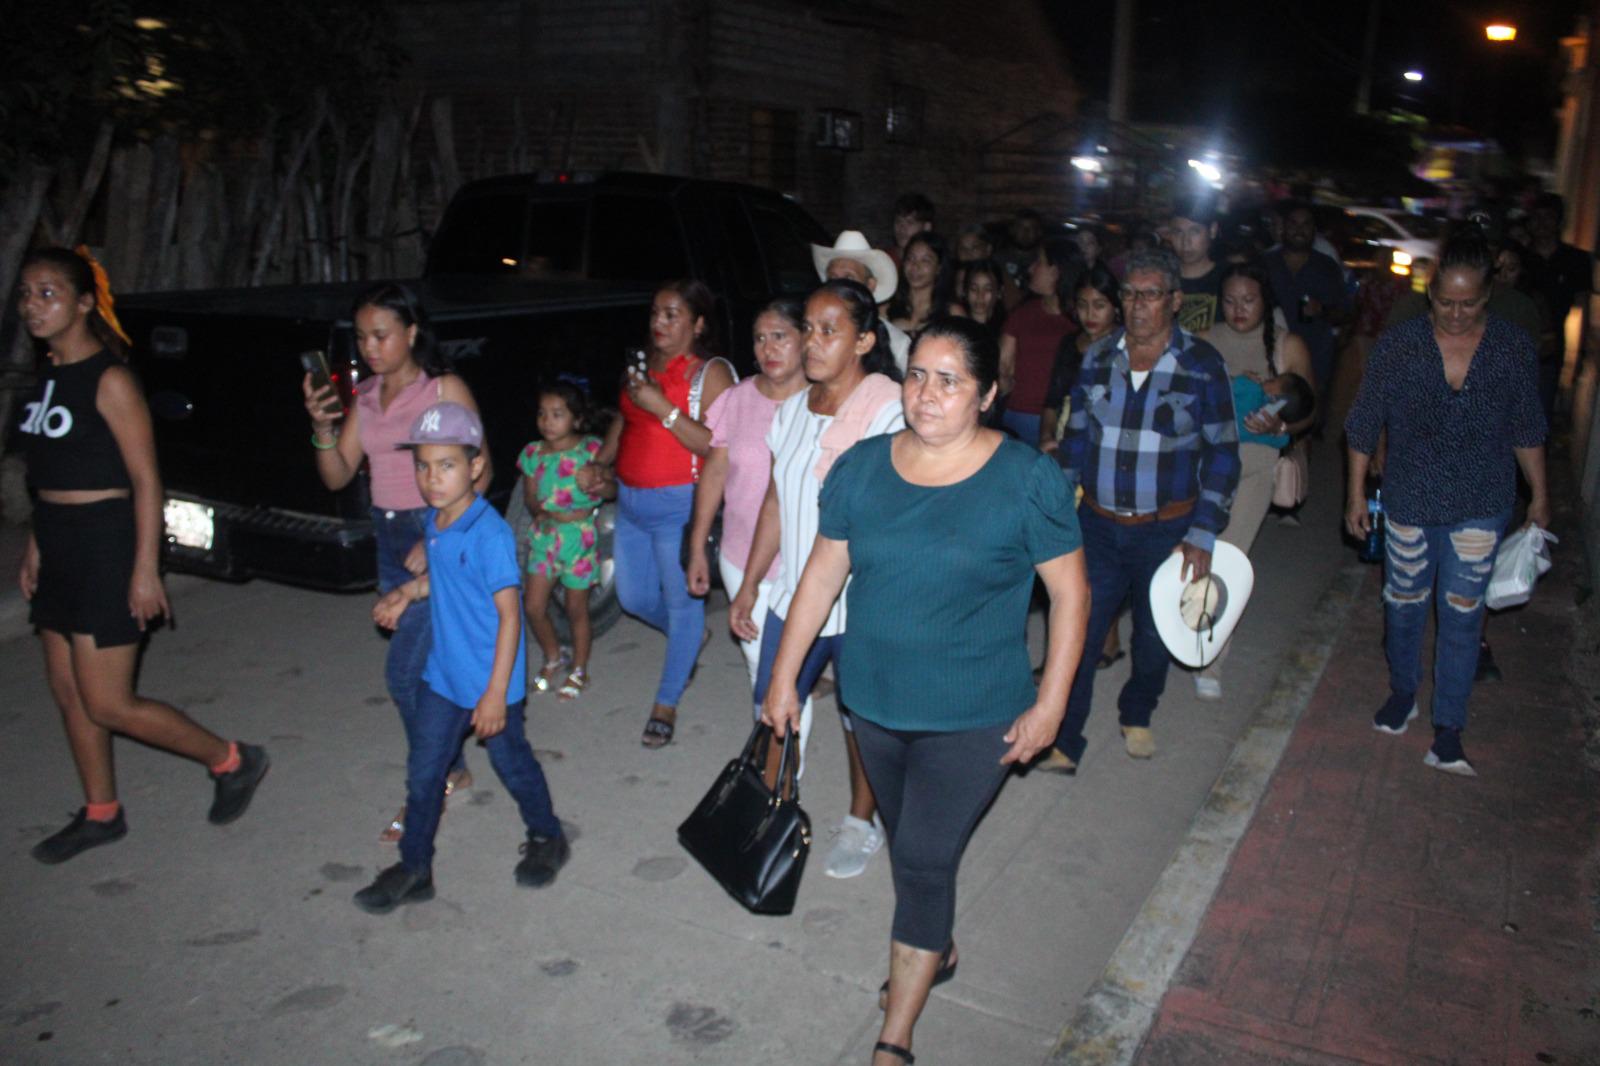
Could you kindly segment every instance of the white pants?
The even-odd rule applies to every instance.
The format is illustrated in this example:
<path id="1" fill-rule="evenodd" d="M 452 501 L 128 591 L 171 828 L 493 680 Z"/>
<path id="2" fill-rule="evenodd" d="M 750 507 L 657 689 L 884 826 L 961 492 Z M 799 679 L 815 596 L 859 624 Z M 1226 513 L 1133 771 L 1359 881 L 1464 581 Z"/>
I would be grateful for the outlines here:
<path id="1" fill-rule="evenodd" d="M 770 608 L 773 581 L 763 579 L 759 582 L 757 598 L 751 614 L 758 631 L 756 640 L 738 640 L 746 662 L 752 691 L 756 680 L 762 641 L 760 632 Z M 719 555 L 719 569 L 725 591 L 730 600 L 741 590 L 745 572 L 723 555 Z M 813 701 L 809 696 L 802 706 L 799 733 L 799 763 L 796 776 L 803 775 L 806 748 L 811 730 L 813 714 Z M 759 719 L 761 712 L 760 705 L 753 705 L 755 718 Z"/>

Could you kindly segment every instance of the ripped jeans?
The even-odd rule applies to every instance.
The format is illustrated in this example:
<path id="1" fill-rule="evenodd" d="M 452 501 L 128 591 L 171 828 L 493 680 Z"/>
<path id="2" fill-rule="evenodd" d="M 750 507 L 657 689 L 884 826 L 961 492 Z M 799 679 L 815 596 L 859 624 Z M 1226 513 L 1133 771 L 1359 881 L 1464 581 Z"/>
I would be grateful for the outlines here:
<path id="1" fill-rule="evenodd" d="M 1387 524 L 1384 599 L 1386 628 L 1385 642 L 1392 694 L 1402 696 L 1415 694 L 1419 685 L 1421 655 L 1430 602 L 1434 603 L 1437 627 L 1432 708 L 1433 726 L 1459 730 L 1465 727 L 1467 706 L 1477 666 L 1485 596 L 1498 546 L 1511 514 L 1507 512 L 1485 519 L 1472 519 L 1448 525 L 1412 526 L 1392 521 Z"/>

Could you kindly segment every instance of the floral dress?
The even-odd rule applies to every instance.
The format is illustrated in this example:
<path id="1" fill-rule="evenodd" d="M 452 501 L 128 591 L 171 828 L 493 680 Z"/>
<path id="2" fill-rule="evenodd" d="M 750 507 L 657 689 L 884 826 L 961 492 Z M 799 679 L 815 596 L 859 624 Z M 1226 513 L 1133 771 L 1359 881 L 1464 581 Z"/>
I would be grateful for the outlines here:
<path id="1" fill-rule="evenodd" d="M 573 449 L 557 452 L 547 451 L 543 441 L 531 442 L 519 455 L 518 466 L 535 487 L 540 509 L 548 515 L 584 513 L 583 518 L 557 522 L 545 517 L 534 520 L 529 529 L 530 550 L 527 571 L 574 589 L 588 589 L 598 581 L 599 562 L 595 513 L 602 502 L 588 496 L 578 486 L 576 476 L 578 469 L 592 460 L 602 446 L 599 438 L 585 435 Z"/>

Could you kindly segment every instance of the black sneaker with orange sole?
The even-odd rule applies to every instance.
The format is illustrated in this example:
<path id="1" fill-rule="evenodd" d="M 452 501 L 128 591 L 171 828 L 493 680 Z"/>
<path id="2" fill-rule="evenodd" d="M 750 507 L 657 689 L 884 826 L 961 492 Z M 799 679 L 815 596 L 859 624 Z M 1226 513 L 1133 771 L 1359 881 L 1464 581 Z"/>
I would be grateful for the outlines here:
<path id="1" fill-rule="evenodd" d="M 88 820 L 86 809 L 81 807 L 66 827 L 36 844 L 31 851 L 32 857 L 41 863 L 53 865 L 64 862 L 90 848 L 114 842 L 126 835 L 127 825 L 123 811 L 119 809 L 115 817 L 109 821 Z"/>

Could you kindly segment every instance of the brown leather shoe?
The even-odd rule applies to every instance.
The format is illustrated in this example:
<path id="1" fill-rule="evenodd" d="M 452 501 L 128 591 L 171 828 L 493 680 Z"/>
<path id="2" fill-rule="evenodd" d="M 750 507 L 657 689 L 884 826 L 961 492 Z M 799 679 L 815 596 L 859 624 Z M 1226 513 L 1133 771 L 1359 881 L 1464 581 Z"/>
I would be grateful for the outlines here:
<path id="1" fill-rule="evenodd" d="M 1146 727 L 1122 727 L 1126 751 L 1132 757 L 1138 759 L 1149 759 L 1155 754 L 1156 746 L 1152 731 Z"/>

